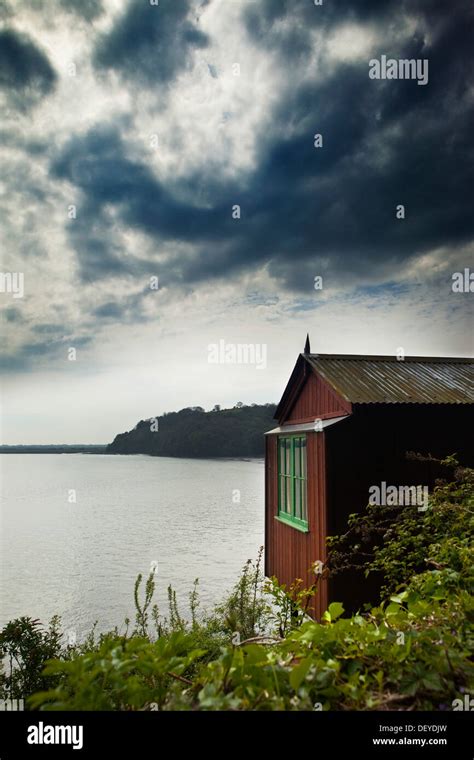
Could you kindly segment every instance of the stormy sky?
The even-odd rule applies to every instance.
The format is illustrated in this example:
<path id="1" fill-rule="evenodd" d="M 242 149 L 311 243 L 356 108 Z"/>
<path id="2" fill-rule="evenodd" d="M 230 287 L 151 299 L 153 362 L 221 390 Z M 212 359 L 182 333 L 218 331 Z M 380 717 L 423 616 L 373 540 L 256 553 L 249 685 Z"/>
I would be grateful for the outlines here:
<path id="1" fill-rule="evenodd" d="M 0 221 L 2 272 L 24 276 L 24 293 L 2 288 L 3 443 L 107 442 L 142 419 L 187 406 L 278 401 L 308 331 L 313 352 L 394 354 L 399 348 L 413 355 L 472 355 L 473 292 L 452 292 L 452 274 L 473 268 L 473 11 L 469 0 L 323 0 L 321 5 L 311 0 L 158 0 L 0 0 Z M 413 79 L 370 79 L 368 61 L 382 58 L 428 60 L 429 80 L 424 86 Z M 266 345 L 267 365 L 209 363 L 209 345 L 220 343 Z"/>

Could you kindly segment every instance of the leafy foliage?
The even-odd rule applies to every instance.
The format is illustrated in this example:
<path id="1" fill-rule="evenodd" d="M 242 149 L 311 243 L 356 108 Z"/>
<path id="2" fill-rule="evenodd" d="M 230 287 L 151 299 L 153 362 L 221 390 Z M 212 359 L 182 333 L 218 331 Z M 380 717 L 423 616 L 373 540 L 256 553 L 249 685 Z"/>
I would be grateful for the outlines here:
<path id="1" fill-rule="evenodd" d="M 0 633 L 0 655 L 4 664 L 4 668 L 0 675 L 0 693 L 4 698 L 15 699 L 22 699 L 27 695 L 39 689 L 43 689 L 53 681 L 42 674 L 47 661 L 60 655 L 61 649 L 61 633 L 59 628 L 60 622 L 59 617 L 53 617 L 48 628 L 44 630 L 39 621 L 26 617 L 22 617 L 9 622 Z M 7 666 L 5 671 L 5 662 Z"/>
<path id="2" fill-rule="evenodd" d="M 173 693 L 172 682 L 189 683 L 182 675 L 204 651 L 192 649 L 192 642 L 184 633 L 175 632 L 154 642 L 142 637 L 105 639 L 97 650 L 69 661 L 57 660 L 51 662 L 45 669 L 45 675 L 61 678 L 60 684 L 55 688 L 36 693 L 30 700 L 31 707 L 46 706 L 50 710 L 130 710 L 151 707 L 161 709 Z"/>
<path id="3" fill-rule="evenodd" d="M 218 660 L 211 663 L 201 673 L 190 695 L 194 709 L 304 710 L 319 709 L 448 709 L 453 699 L 474 686 L 474 673 L 469 659 L 470 643 L 465 615 L 472 615 L 472 608 L 466 599 L 450 603 L 424 601 L 417 592 L 411 592 L 406 598 L 372 610 L 369 616 L 356 615 L 348 619 L 340 618 L 340 607 L 330 611 L 327 621 L 321 625 L 309 621 L 290 633 L 282 642 L 267 648 L 253 644 L 231 650 L 227 648 Z"/>
<path id="4" fill-rule="evenodd" d="M 225 633 L 232 634 L 238 634 L 235 638 L 241 640 L 256 637 L 265 629 L 270 611 L 268 604 L 262 594 L 262 590 L 264 583 L 264 577 L 262 567 L 263 547 L 262 547 L 255 562 L 248 560 L 243 569 L 240 577 L 234 588 L 224 603 L 216 606 L 212 621 L 215 626 L 220 626 Z"/>
<path id="5" fill-rule="evenodd" d="M 308 615 L 312 610 L 310 603 L 313 599 L 317 589 L 316 583 L 310 587 L 304 587 L 302 579 L 297 579 L 288 587 L 284 584 L 279 584 L 277 577 L 272 577 L 267 580 L 264 589 L 265 593 L 274 601 L 271 610 L 270 620 L 276 628 L 280 637 L 283 638 L 304 622 Z"/>

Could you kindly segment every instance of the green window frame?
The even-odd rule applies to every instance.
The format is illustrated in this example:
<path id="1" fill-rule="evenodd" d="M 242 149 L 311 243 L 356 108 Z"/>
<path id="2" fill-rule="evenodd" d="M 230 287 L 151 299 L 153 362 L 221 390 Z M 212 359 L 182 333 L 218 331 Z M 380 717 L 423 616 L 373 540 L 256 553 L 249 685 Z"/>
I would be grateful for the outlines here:
<path id="1" fill-rule="evenodd" d="M 305 435 L 293 435 L 291 436 L 279 436 L 277 449 L 278 457 L 278 510 L 277 519 L 304 532 L 308 532 L 307 497 L 307 443 Z"/>

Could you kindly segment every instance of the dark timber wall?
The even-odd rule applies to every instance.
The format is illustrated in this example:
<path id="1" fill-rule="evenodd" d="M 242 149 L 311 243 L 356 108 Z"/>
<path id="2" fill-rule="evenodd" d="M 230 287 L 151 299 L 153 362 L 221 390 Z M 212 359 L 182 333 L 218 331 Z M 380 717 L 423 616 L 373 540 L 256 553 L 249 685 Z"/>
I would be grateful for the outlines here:
<path id="1" fill-rule="evenodd" d="M 474 466 L 474 441 L 472 433 L 474 425 L 474 406 L 447 404 L 370 404 L 353 406 L 353 414 L 347 419 L 326 430 L 327 524 L 328 536 L 346 532 L 348 514 L 364 510 L 369 500 L 369 488 L 384 481 L 389 485 L 425 485 L 432 491 L 437 478 L 451 478 L 452 472 L 433 462 L 410 461 L 406 457 L 406 452 L 411 451 L 440 458 L 456 453 L 461 464 Z M 329 601 L 342 601 L 347 610 L 357 610 L 364 602 L 377 600 L 378 585 L 376 577 L 367 579 L 351 572 L 336 577 L 329 582 Z"/>

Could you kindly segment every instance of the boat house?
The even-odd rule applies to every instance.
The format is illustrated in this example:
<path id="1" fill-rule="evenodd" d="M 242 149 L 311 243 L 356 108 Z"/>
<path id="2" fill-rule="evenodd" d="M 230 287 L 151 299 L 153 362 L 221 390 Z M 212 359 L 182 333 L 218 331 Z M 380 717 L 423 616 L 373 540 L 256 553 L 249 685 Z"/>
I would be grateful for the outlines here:
<path id="1" fill-rule="evenodd" d="M 348 516 L 365 508 L 373 494 L 381 494 L 382 499 L 395 486 L 397 492 L 425 497 L 440 474 L 439 465 L 433 460 L 455 454 L 461 464 L 474 466 L 474 360 L 469 358 L 423 357 L 311 354 L 308 338 L 304 352 L 300 354 L 276 411 L 277 426 L 266 434 L 265 489 L 265 573 L 288 586 L 299 577 L 309 587 L 315 582 L 314 571 L 320 572 L 327 558 L 326 537 L 346 532 Z M 320 580 L 314 600 L 314 615 L 318 619 L 331 601 L 342 601 L 347 610 L 355 610 L 373 594 L 365 578 L 352 573 Z M 408 451 L 426 455 L 426 462 L 407 457 Z"/>

